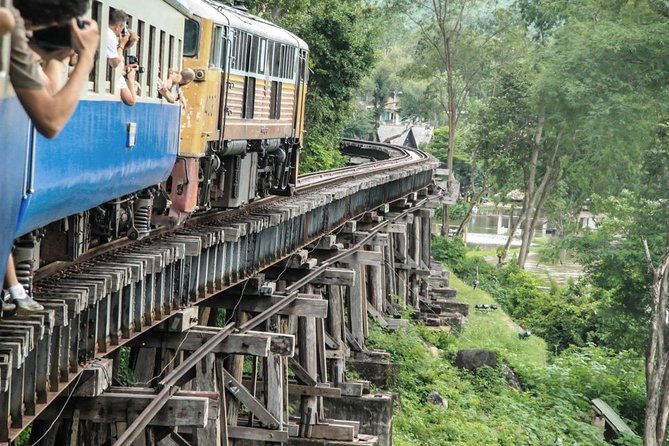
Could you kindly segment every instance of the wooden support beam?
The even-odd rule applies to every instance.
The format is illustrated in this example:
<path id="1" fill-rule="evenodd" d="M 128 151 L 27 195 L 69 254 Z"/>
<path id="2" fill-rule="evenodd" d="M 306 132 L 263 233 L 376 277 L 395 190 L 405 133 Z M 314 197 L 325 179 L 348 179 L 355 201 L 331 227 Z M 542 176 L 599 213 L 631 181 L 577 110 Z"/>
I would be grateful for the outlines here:
<path id="1" fill-rule="evenodd" d="M 95 397 L 101 395 L 111 384 L 113 361 L 107 358 L 101 358 L 101 359 L 91 363 L 82 371 L 81 381 L 72 395 L 75 397 Z"/>
<path id="2" fill-rule="evenodd" d="M 264 425 L 271 429 L 280 429 L 281 424 L 255 397 L 226 370 L 224 370 L 224 384 L 230 394 L 234 396 L 239 401 L 245 405 Z M 230 435 L 230 430 L 228 432 Z"/>
<path id="3" fill-rule="evenodd" d="M 342 394 L 342 390 L 337 387 L 330 387 L 330 385 L 326 383 L 318 383 L 314 386 L 303 385 L 292 382 L 288 382 L 288 394 L 294 396 L 314 396 L 332 398 L 340 398 Z M 250 379 L 244 379 L 243 384 L 247 389 L 251 387 L 252 383 Z M 264 384 L 264 380 L 259 380 L 256 384 L 260 387 Z"/>
<path id="4" fill-rule="evenodd" d="M 78 410 L 80 420 L 87 420 L 96 423 L 127 423 L 134 420 L 156 396 L 155 389 L 125 388 L 123 392 L 108 392 L 94 398 L 78 397 L 73 397 L 59 418 L 67 419 L 74 417 L 74 409 Z M 218 394 L 209 392 L 181 391 L 172 396 L 149 424 L 155 426 L 163 426 L 204 427 L 211 421 L 209 417 L 215 416 L 218 409 Z M 52 420 L 59 415 L 61 405 L 52 403 L 41 415 L 42 420 Z"/>
<path id="5" fill-rule="evenodd" d="M 326 268 L 323 273 L 312 280 L 311 283 L 315 285 L 329 285 L 352 286 L 354 279 L 355 273 L 352 269 L 338 268 Z M 301 279 L 309 273 L 309 271 L 290 269 L 284 270 L 283 268 L 273 267 L 265 270 L 266 276 L 275 279 L 281 274 L 281 279 L 290 282 L 295 282 Z"/>
<path id="6" fill-rule="evenodd" d="M 304 384 L 308 386 L 316 386 L 317 382 L 306 369 L 304 369 L 300 363 L 294 358 L 288 358 L 288 364 L 289 368 L 293 371 L 297 379 Z"/>
<path id="7" fill-rule="evenodd" d="M 295 347 L 295 339 L 293 335 L 249 331 L 244 334 L 232 334 L 213 349 L 212 353 L 243 355 L 266 357 L 271 353 L 281 356 L 293 356 Z M 183 351 L 195 351 L 216 335 L 218 329 L 211 327 L 198 327 L 182 334 L 164 334 L 160 337 L 150 337 L 136 344 L 145 347 L 151 347 L 173 349 L 179 348 Z"/>
<path id="8" fill-rule="evenodd" d="M 339 424 L 318 424 L 311 426 L 310 438 L 328 440 L 352 442 L 354 439 L 354 426 Z"/>
<path id="9" fill-rule="evenodd" d="M 287 442 L 289 438 L 287 430 L 272 430 L 259 428 L 236 426 L 228 426 L 228 434 L 229 438 L 242 440 L 255 441 L 275 442 L 276 443 Z"/>
<path id="10" fill-rule="evenodd" d="M 244 296 L 241 300 L 225 294 L 220 294 L 205 301 L 202 305 L 210 307 L 230 309 L 238 308 L 239 310 L 254 313 L 261 313 L 285 298 L 280 296 Z M 295 301 L 278 311 L 277 314 L 282 315 L 292 315 L 307 316 L 319 318 L 326 318 L 328 302 L 320 298 L 316 299 L 313 295 L 301 294 Z"/>

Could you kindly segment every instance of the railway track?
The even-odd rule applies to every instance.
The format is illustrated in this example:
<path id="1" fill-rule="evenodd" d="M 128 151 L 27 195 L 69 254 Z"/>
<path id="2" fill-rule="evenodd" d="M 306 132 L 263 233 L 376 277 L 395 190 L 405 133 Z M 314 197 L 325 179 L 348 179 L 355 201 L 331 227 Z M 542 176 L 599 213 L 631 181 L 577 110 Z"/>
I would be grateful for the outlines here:
<path id="1" fill-rule="evenodd" d="M 15 316 L 0 320 L 0 441 L 13 441 L 61 395 L 71 396 L 84 371 L 91 369 L 99 358 L 115 356 L 118 348 L 166 321 L 193 317 L 193 312 L 184 310 L 196 306 L 211 297 L 246 280 L 334 230 L 348 220 L 430 186 L 438 161 L 422 152 L 386 144 L 344 140 L 345 151 L 376 160 L 362 165 L 302 175 L 293 197 L 269 197 L 238 209 L 197 216 L 181 228 L 157 230 L 140 242 L 124 240 L 93 250 L 74 263 L 51 265 L 38 272 L 35 281 L 35 297 L 46 309 L 29 316 Z M 145 428 L 152 415 L 178 391 L 186 375 L 209 349 L 234 332 L 241 333 L 254 328 L 291 303 L 298 296 L 298 283 L 276 295 L 284 298 L 240 327 L 229 325 L 161 380 L 158 394 L 115 444 L 127 444 Z"/>

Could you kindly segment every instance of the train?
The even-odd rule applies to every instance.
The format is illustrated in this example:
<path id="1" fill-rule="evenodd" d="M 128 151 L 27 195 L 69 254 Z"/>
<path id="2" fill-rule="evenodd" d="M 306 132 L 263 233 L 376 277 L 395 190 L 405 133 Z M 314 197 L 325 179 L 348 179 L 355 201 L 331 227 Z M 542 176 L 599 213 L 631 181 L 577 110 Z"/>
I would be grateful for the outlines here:
<path id="1" fill-rule="evenodd" d="M 271 194 L 291 195 L 296 185 L 300 151 L 303 141 L 308 75 L 308 45 L 296 35 L 268 21 L 249 14 L 243 5 L 227 6 L 211 0 L 93 0 L 89 12 L 101 29 L 101 41 L 95 66 L 72 119 L 55 139 L 47 139 L 37 132 L 12 91 L 8 78 L 9 36 L 0 37 L 0 147 L 4 149 L 5 167 L 0 183 L 4 203 L 0 210 L 0 274 L 5 274 L 5 262 L 12 249 L 20 281 L 30 290 L 35 271 L 47 263 L 76 260 L 93 248 L 121 238 L 143 239 L 156 227 L 181 225 L 195 214 L 215 209 L 238 208 Z M 135 106 L 123 105 L 116 90 L 116 71 L 108 65 L 104 48 L 110 10 L 123 9 L 129 16 L 128 27 L 141 37 L 128 54 L 137 57 L 143 72 L 138 75 Z M 158 94 L 159 84 L 169 69 L 193 69 L 195 80 L 180 90 L 184 100 L 172 104 Z M 8 7 L 12 0 L 0 0 L 0 5 Z"/>

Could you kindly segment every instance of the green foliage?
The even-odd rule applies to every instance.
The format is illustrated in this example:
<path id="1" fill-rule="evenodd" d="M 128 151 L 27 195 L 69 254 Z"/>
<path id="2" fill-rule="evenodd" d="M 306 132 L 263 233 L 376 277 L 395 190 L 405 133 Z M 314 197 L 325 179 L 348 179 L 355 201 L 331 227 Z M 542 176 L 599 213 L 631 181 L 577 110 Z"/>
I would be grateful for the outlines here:
<path id="1" fill-rule="evenodd" d="M 121 347 L 119 355 L 119 372 L 118 379 L 122 386 L 132 386 L 136 384 L 137 380 L 132 369 L 130 367 L 130 347 Z"/>
<path id="2" fill-rule="evenodd" d="M 517 330 L 503 313 L 472 314 L 460 338 L 442 331 L 411 324 L 406 330 L 388 332 L 376 326 L 371 329 L 370 339 L 371 345 L 386 349 L 400 366 L 399 378 L 395 389 L 400 394 L 399 410 L 394 419 L 394 443 L 401 446 L 417 445 L 494 445 L 540 446 L 553 444 L 559 435 L 566 444 L 606 445 L 590 422 L 589 398 L 594 394 L 605 399 L 626 417 L 626 409 L 635 410 L 640 398 L 643 402 L 643 373 L 639 374 L 638 362 L 635 358 L 592 347 L 567 351 L 547 366 L 545 346 L 536 336 L 521 342 L 515 335 Z M 527 391 L 523 394 L 507 386 L 503 369 L 483 369 L 475 373 L 458 370 L 451 363 L 457 348 L 495 348 L 520 377 Z M 455 279 L 455 285 L 465 298 L 481 302 L 492 301 L 491 297 L 480 291 L 469 288 Z M 436 391 L 450 403 L 447 411 L 426 400 L 431 391 Z M 627 444 L 640 446 L 640 439 L 636 438 Z M 636 383 L 628 389 L 623 386 L 626 381 Z"/>

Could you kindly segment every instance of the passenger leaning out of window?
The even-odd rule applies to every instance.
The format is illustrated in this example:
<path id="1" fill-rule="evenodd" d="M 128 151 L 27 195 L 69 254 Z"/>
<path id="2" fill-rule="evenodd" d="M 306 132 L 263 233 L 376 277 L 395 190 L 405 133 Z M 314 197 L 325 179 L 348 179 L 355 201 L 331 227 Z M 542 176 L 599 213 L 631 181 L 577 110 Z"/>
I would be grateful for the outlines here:
<path id="1" fill-rule="evenodd" d="M 181 88 L 187 85 L 193 81 L 195 77 L 195 74 L 193 70 L 189 68 L 185 68 L 180 72 L 175 68 L 168 69 L 168 78 L 164 83 L 159 77 L 158 82 L 159 94 L 170 103 L 180 102 L 183 108 L 187 107 L 185 99 L 181 93 Z"/>
<path id="2" fill-rule="evenodd" d="M 11 33 L 9 78 L 18 98 L 37 130 L 47 138 L 55 138 L 64 127 L 76 109 L 81 92 L 94 65 L 94 59 L 99 41 L 98 23 L 87 19 L 79 20 L 75 19 L 84 15 L 89 7 L 89 0 L 22 0 L 14 2 L 15 8 L 11 8 L 15 25 Z M 79 60 L 64 86 L 56 91 L 45 87 L 45 76 L 33 52 L 37 52 L 47 66 L 52 60 L 60 59 L 73 50 L 78 54 Z M 28 311 L 37 311 L 44 308 L 31 298 L 17 280 L 13 260 L 10 256 L 5 277 L 5 286 L 12 300 L 19 310 Z M 46 28 L 55 28 L 56 34 L 64 32 L 66 38 L 62 41 L 41 41 L 36 38 L 37 33 L 31 33 L 33 39 L 29 42 L 28 33 L 41 30 Z M 0 150 L 12 150 L 3 146 Z M 7 309 L 3 302 L 3 310 Z"/>
<path id="3" fill-rule="evenodd" d="M 128 29 L 127 22 L 129 17 L 125 11 L 118 9 L 111 9 L 109 16 L 109 26 L 107 32 L 107 36 L 106 53 L 109 65 L 114 68 L 122 64 L 124 60 L 124 52 L 130 38 L 130 33 Z"/>
<path id="4" fill-rule="evenodd" d="M 129 106 L 133 106 L 136 102 L 137 88 L 137 75 L 140 71 L 140 67 L 136 57 L 126 55 L 126 52 L 134 46 L 139 40 L 139 36 L 135 33 L 128 30 L 128 34 L 129 38 L 124 48 L 124 60 L 116 69 L 116 89 L 119 93 L 123 103 Z"/>

